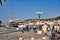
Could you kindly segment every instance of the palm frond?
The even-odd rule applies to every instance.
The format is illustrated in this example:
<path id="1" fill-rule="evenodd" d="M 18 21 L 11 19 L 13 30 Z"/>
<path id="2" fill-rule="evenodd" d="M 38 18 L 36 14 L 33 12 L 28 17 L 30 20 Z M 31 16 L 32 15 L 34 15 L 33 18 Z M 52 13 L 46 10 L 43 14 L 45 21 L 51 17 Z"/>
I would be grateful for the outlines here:
<path id="1" fill-rule="evenodd" d="M 0 0 L 0 3 L 2 7 L 2 0 Z"/>
<path id="2" fill-rule="evenodd" d="M 6 2 L 6 0 L 3 1 Z"/>

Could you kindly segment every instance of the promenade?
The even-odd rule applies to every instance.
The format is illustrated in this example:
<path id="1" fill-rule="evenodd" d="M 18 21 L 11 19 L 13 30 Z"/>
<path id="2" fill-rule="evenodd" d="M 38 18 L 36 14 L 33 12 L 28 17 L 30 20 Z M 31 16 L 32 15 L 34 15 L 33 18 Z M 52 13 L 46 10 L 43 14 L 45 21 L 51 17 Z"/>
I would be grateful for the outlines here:
<path id="1" fill-rule="evenodd" d="M 32 40 L 33 37 L 34 39 L 35 40 L 49 40 L 49 37 L 42 34 L 38 34 L 33 31 L 34 30 L 29 31 L 26 31 L 23 33 L 19 31 L 14 30 L 14 31 L 10 29 L 8 29 L 4 27 L 0 27 L 0 40 L 19 40 L 19 38 L 22 38 L 24 40 Z M 44 36 L 46 39 L 43 39 Z"/>

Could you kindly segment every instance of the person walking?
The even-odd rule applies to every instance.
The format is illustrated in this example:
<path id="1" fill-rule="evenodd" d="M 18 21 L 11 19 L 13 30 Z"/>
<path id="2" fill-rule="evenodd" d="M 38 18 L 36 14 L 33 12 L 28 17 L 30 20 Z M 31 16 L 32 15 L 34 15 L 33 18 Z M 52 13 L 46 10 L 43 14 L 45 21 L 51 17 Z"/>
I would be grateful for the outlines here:
<path id="1" fill-rule="evenodd" d="M 46 35 L 47 35 L 47 23 L 46 23 L 42 26 L 43 34 Z"/>
<path id="2" fill-rule="evenodd" d="M 55 32 L 54 25 L 51 30 L 52 40 L 56 39 L 55 38 Z"/>

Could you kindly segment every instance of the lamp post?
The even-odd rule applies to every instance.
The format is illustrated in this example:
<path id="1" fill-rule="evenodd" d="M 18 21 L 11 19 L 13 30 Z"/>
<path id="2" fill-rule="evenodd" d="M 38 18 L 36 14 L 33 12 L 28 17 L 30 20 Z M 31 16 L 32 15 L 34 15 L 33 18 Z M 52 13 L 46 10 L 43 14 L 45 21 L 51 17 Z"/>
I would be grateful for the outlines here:
<path id="1" fill-rule="evenodd" d="M 44 13 L 42 12 L 36 12 L 37 16 L 38 14 L 38 19 L 40 19 L 40 16 Z"/>
<path id="2" fill-rule="evenodd" d="M 41 30 L 40 20 L 40 16 L 44 13 L 42 12 L 36 12 L 37 16 L 38 14 L 39 24 L 39 30 Z"/>

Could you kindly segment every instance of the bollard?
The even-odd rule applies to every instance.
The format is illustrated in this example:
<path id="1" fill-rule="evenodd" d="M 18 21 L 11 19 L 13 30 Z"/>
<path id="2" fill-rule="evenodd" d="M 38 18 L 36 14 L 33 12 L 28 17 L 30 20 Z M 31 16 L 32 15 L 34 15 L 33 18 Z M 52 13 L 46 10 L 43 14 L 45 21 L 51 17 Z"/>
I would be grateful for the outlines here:
<path id="1" fill-rule="evenodd" d="M 23 40 L 22 36 L 21 38 L 20 36 L 19 40 Z"/>
<path id="2" fill-rule="evenodd" d="M 46 38 L 47 37 L 43 37 L 41 38 L 45 40 Z"/>
<path id="3" fill-rule="evenodd" d="M 16 28 L 16 30 L 19 30 L 19 28 Z"/>
<path id="4" fill-rule="evenodd" d="M 31 37 L 31 40 L 34 40 L 34 37 Z"/>

